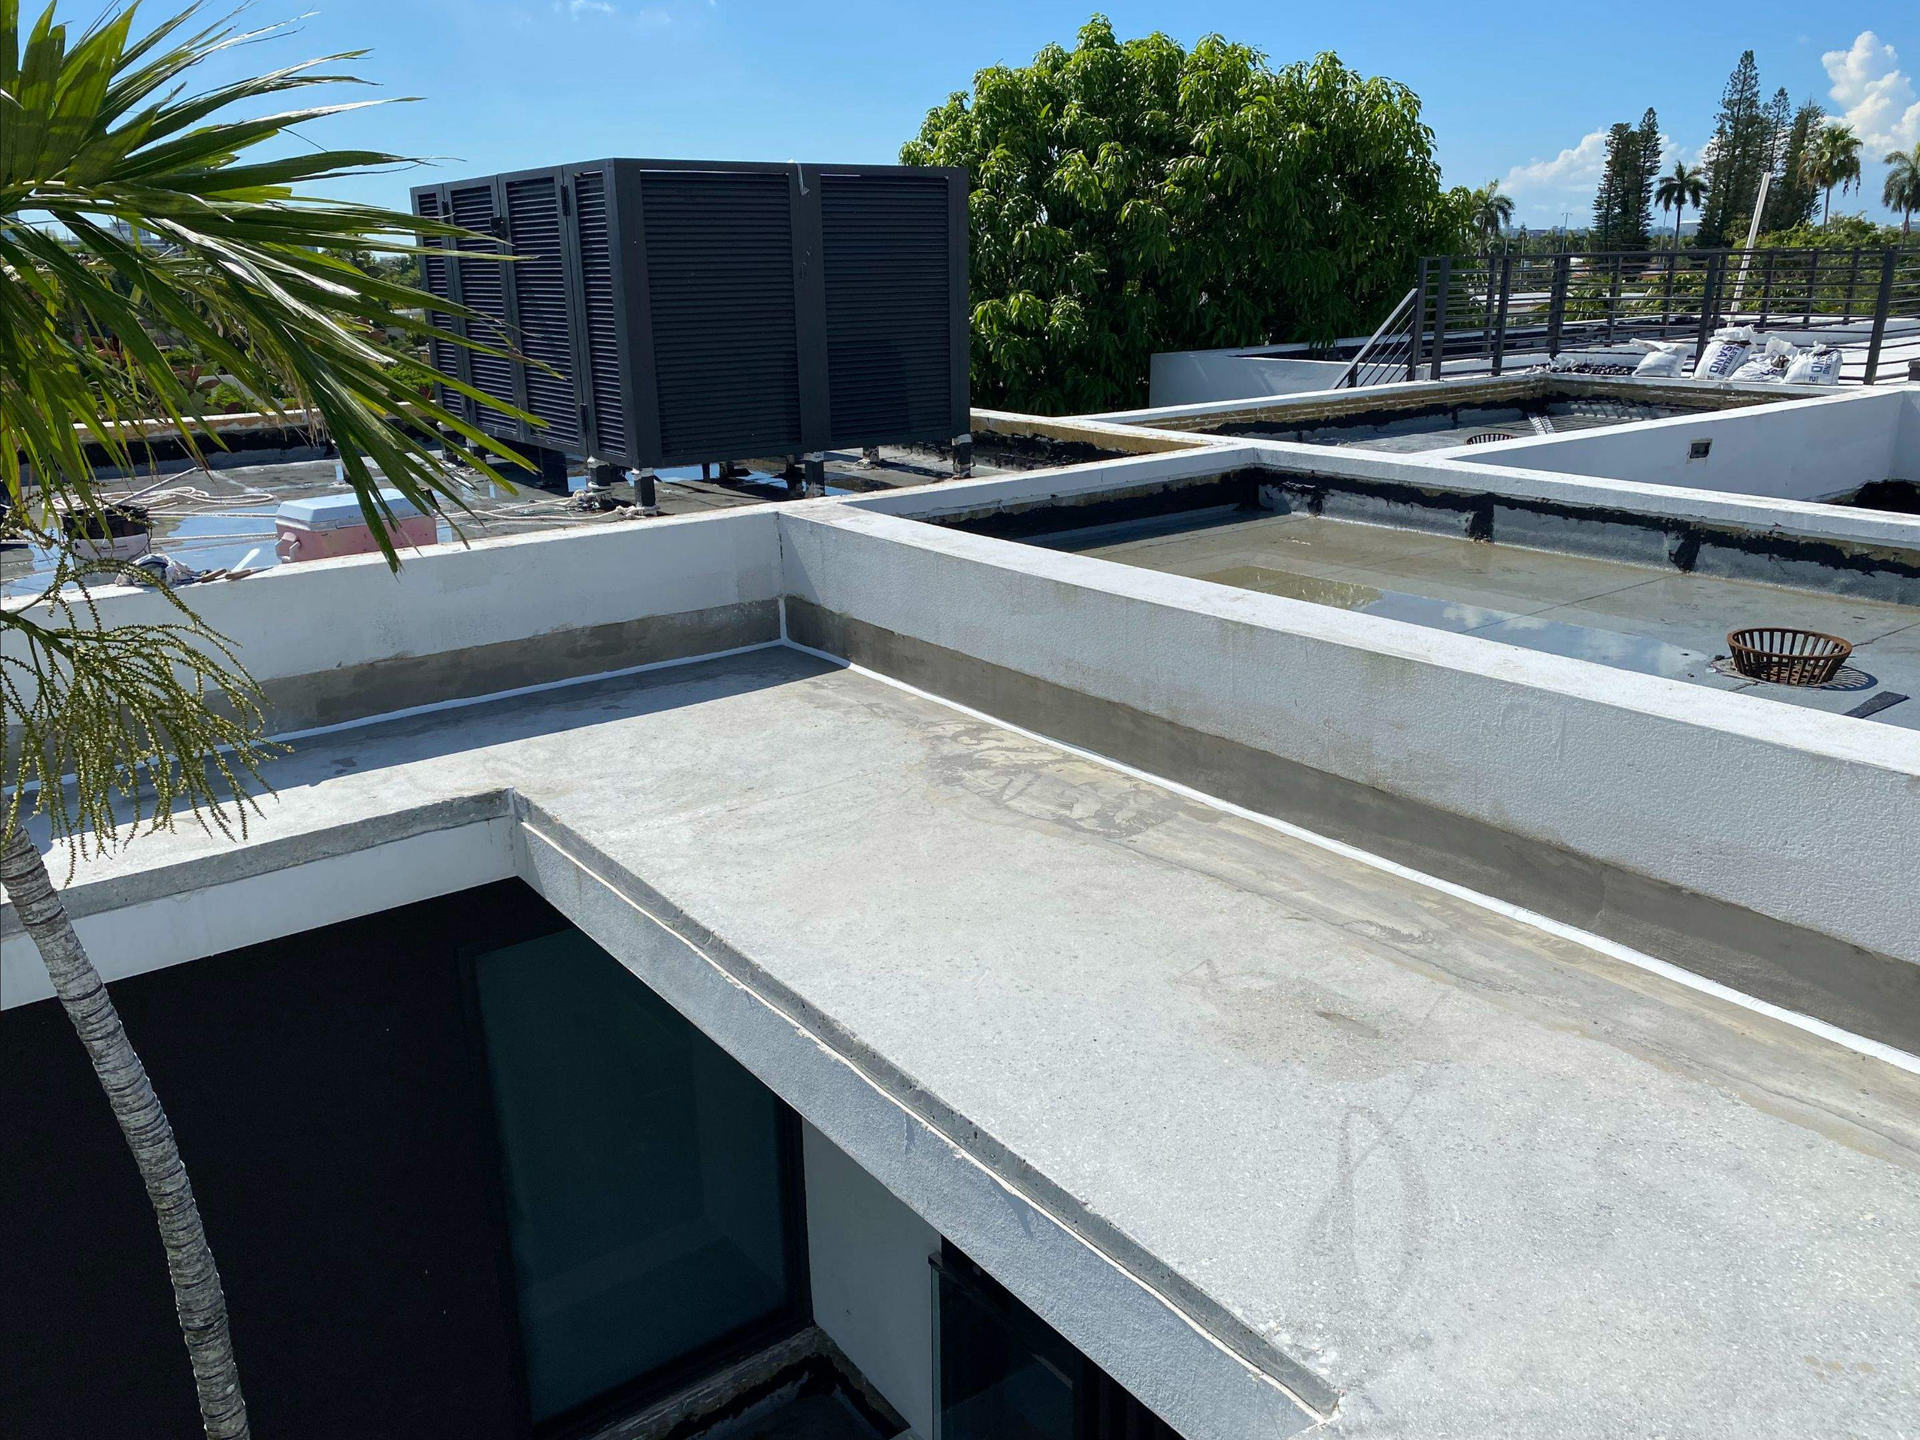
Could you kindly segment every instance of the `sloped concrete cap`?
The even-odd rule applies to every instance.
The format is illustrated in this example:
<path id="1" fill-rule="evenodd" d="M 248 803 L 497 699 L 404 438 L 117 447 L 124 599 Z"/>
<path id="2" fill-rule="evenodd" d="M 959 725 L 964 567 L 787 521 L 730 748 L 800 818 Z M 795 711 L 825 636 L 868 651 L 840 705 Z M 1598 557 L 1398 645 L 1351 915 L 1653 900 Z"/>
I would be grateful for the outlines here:
<path id="1" fill-rule="evenodd" d="M 803 1115 L 877 1175 L 951 1152 L 1002 1181 L 1000 1199 L 938 1216 L 964 1247 L 1028 1198 L 1212 1341 L 1282 1382 L 1301 1403 L 1263 1428 L 1191 1380 L 1189 1356 L 1130 1326 L 1106 1298 L 1012 1249 L 996 1274 L 1195 1440 L 1295 1431 L 1419 1440 L 1531 1437 L 1913 1435 L 1920 1407 L 1920 1078 L 1497 914 L 866 677 L 776 649 L 310 739 L 274 773 L 280 795 L 238 848 L 186 829 L 84 872 L 72 895 L 81 911 L 137 898 L 189 914 L 195 889 L 363 829 L 370 844 L 432 806 L 507 795 L 523 854 L 557 854 L 592 878 L 562 885 L 523 861 L 552 899 L 791 1098 Z M 766 1047 L 776 1028 L 799 1029 L 810 1055 L 866 1077 L 911 1124 L 874 1129 Z M 710 1000 L 671 988 L 694 969 L 723 977 Z M 775 1018 L 735 1023 L 755 995 Z M 909 1196 L 933 1220 L 940 1195 Z"/>

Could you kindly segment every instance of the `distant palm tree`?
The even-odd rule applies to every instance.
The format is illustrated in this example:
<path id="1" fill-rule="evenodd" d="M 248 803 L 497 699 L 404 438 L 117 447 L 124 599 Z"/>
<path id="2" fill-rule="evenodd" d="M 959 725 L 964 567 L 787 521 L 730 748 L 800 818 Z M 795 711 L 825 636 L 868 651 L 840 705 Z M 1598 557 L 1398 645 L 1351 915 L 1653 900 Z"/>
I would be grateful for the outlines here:
<path id="1" fill-rule="evenodd" d="M 1513 201 L 1499 190 L 1499 181 L 1492 180 L 1472 191 L 1472 220 L 1475 228 L 1490 246 L 1511 220 L 1514 209 Z"/>
<path id="2" fill-rule="evenodd" d="M 1825 193 L 1822 224 L 1829 222 L 1832 192 L 1837 185 L 1843 194 L 1859 186 L 1861 175 L 1861 140 L 1849 125 L 1835 122 L 1824 127 L 1811 140 L 1803 161 L 1803 178 Z"/>
<path id="3" fill-rule="evenodd" d="M 1920 144 L 1906 151 L 1892 151 L 1883 158 L 1890 167 L 1883 189 L 1882 203 L 1891 209 L 1899 210 L 1903 215 L 1902 230 L 1903 239 L 1911 233 L 1911 217 L 1914 210 L 1920 207 Z"/>
<path id="4" fill-rule="evenodd" d="M 1660 177 L 1655 194 L 1656 202 L 1661 210 L 1673 209 L 1675 213 L 1673 248 L 1678 249 L 1682 214 L 1688 205 L 1698 206 L 1703 203 L 1707 192 L 1707 183 L 1703 167 L 1688 168 L 1684 163 L 1677 161 L 1671 174 Z"/>

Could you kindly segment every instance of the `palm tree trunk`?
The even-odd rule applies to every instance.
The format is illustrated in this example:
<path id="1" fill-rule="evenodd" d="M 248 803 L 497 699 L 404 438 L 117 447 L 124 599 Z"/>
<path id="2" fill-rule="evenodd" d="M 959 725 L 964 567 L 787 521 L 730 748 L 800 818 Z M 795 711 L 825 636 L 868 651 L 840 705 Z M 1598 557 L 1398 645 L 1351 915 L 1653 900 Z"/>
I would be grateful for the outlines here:
<path id="1" fill-rule="evenodd" d="M 182 1331 L 188 1348 L 204 1429 L 210 1440 L 243 1440 L 250 1432 L 231 1343 L 223 1292 L 195 1200 L 170 1124 L 139 1058 L 130 1043 L 106 987 L 81 944 L 40 854 L 18 823 L 0 853 L 0 879 L 41 956 L 59 998 L 86 1051 L 132 1154 L 158 1221 Z"/>

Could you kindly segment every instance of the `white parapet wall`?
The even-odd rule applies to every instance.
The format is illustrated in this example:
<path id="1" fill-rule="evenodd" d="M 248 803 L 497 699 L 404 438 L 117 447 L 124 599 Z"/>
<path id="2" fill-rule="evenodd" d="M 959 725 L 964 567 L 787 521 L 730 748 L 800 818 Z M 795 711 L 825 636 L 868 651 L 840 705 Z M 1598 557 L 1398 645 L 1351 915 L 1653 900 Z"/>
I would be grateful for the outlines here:
<path id="1" fill-rule="evenodd" d="M 1304 353 L 1283 354 L 1241 347 L 1228 349 L 1155 353 L 1150 360 L 1149 406 L 1164 407 L 1215 401 L 1291 395 L 1325 390 L 1339 383 L 1349 368 L 1349 361 L 1308 359 Z"/>
<path id="2" fill-rule="evenodd" d="M 200 584 L 177 592 L 212 630 L 224 637 L 268 697 L 270 729 L 285 731 L 777 639 L 780 571 L 777 519 L 769 506 L 712 515 L 613 523 L 402 551 L 403 567 L 393 573 L 377 554 L 285 565 L 237 581 Z M 108 627 L 175 620 L 178 614 L 154 590 L 115 588 L 94 595 L 101 624 Z"/>
<path id="3" fill-rule="evenodd" d="M 1920 735 L 1388 620 L 839 507 L 782 514 L 789 601 L 1179 725 L 1332 776 L 1890 956 L 1920 963 Z"/>
<path id="4" fill-rule="evenodd" d="M 1817 501 L 1847 495 L 1874 481 L 1920 477 L 1920 388 L 1854 389 L 1825 397 L 1477 446 L 1470 452 L 1474 465 L 1509 467 L 1772 498 Z M 1440 465 L 1466 458 L 1460 452 L 1442 451 L 1408 457 L 1424 464 Z"/>

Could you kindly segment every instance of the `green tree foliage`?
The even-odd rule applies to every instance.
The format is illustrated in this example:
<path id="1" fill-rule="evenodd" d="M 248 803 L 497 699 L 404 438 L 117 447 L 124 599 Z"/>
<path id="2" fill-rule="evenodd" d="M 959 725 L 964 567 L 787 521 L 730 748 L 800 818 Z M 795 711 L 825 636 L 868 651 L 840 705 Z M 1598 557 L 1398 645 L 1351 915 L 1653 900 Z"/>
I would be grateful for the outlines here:
<path id="1" fill-rule="evenodd" d="M 1726 84 L 1708 152 L 1709 188 L 1696 243 L 1710 247 L 1743 244 L 1768 157 L 1768 118 L 1760 97 L 1760 84 L 1753 51 L 1745 50 Z"/>
<path id="2" fill-rule="evenodd" d="M 1877 223 L 1859 215 L 1838 215 L 1823 224 L 1809 223 L 1764 235 L 1759 242 L 1760 248 L 1850 250 L 1859 247 L 1871 251 L 1898 245 L 1903 237 L 1899 227 Z"/>
<path id="3" fill-rule="evenodd" d="M 1885 155 L 1884 162 L 1890 167 L 1883 184 L 1882 204 L 1902 214 L 1901 236 L 1903 240 L 1910 234 L 1912 212 L 1920 207 L 1920 144 L 1905 151 L 1896 150 Z"/>
<path id="4" fill-rule="evenodd" d="M 1639 247 L 1650 243 L 1654 214 L 1654 192 L 1659 177 L 1662 157 L 1662 140 L 1655 108 L 1647 107 L 1635 132 L 1638 167 L 1638 185 L 1635 200 L 1634 227 Z"/>
<path id="5" fill-rule="evenodd" d="M 1604 166 L 1593 209 L 1590 243 L 1598 249 L 1645 249 L 1649 243 L 1653 191 L 1660 158 L 1660 140 L 1656 113 L 1649 107 L 1637 128 L 1620 121 L 1609 128 Z"/>
<path id="6" fill-rule="evenodd" d="M 1498 180 L 1490 180 L 1470 193 L 1471 221 L 1475 231 L 1483 244 L 1490 246 L 1499 241 L 1505 228 L 1511 221 L 1515 205 L 1510 197 L 1501 192 Z"/>
<path id="7" fill-rule="evenodd" d="M 1443 191 L 1417 97 L 1400 83 L 1355 74 L 1330 53 L 1274 71 L 1259 51 L 1210 34 L 1187 50 L 1163 33 L 1119 42 L 1105 17 L 1092 18 L 1071 50 L 1049 45 L 1025 68 L 990 67 L 928 115 L 918 137 L 901 148 L 903 164 L 962 166 L 970 173 L 974 396 L 977 402 L 1056 412 L 1081 412 L 1145 403 L 1149 355 L 1156 351 L 1297 339 L 1320 342 L 1367 331 L 1410 285 L 1418 256 L 1463 246 L 1471 223 L 1467 190 Z"/>
<path id="8" fill-rule="evenodd" d="M 1779 147 L 1779 157 L 1763 218 L 1766 231 L 1786 230 L 1811 221 L 1818 202 L 1817 191 L 1806 175 L 1806 156 L 1815 133 L 1825 125 L 1825 110 L 1810 99 L 1793 112 L 1786 134 Z"/>
<path id="9" fill-rule="evenodd" d="M 1674 210 L 1673 249 L 1679 249 L 1682 218 L 1688 206 L 1699 206 L 1708 192 L 1705 178 L 1699 167 L 1691 168 L 1676 160 L 1673 171 L 1659 178 L 1654 195 L 1662 212 L 1669 209 Z"/>
<path id="10" fill-rule="evenodd" d="M 1859 186 L 1862 174 L 1861 159 L 1862 141 L 1849 125 L 1834 121 L 1822 127 L 1810 140 L 1802 166 L 1804 178 L 1823 193 L 1823 222 L 1831 218 L 1831 202 L 1834 189 L 1839 188 L 1843 196 L 1850 190 Z"/>

